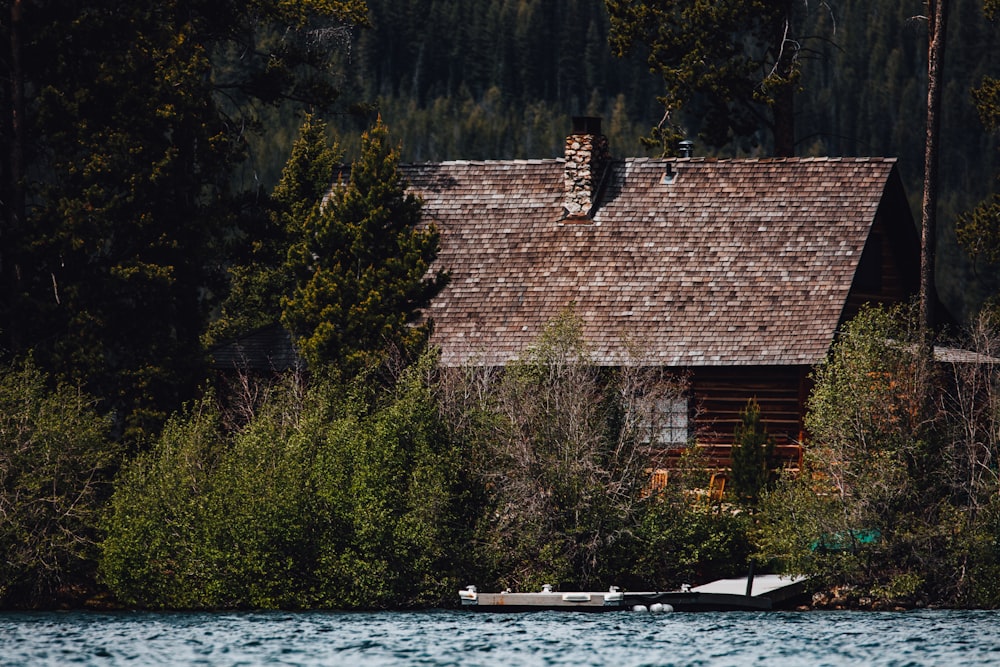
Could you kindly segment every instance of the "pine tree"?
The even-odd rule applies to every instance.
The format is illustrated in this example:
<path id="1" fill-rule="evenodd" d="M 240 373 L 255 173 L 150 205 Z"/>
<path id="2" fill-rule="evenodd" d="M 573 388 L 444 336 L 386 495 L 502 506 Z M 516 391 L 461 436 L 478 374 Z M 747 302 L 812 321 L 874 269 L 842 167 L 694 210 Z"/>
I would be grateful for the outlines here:
<path id="1" fill-rule="evenodd" d="M 774 443 L 762 422 L 760 407 L 756 399 L 752 398 L 740 413 L 740 422 L 735 428 L 732 452 L 732 490 L 739 501 L 752 505 L 756 504 L 761 492 L 767 487 L 771 480 L 770 463 L 773 457 Z"/>
<path id="2" fill-rule="evenodd" d="M 118 431 L 138 440 L 156 430 L 167 413 L 189 397 L 199 380 L 203 362 L 199 343 L 221 276 L 221 247 L 244 203 L 234 190 L 239 168 L 249 163 L 245 142 L 254 129 L 262 104 L 293 103 L 329 107 L 335 97 L 337 43 L 350 35 L 349 26 L 366 18 L 362 0 L 220 0 L 212 2 L 85 0 L 54 2 L 10 0 L 3 5 L 12 20 L 0 22 L 0 38 L 9 44 L 10 58 L 0 58 L 0 328 L 0 355 L 20 356 L 32 351 L 41 369 L 78 382 L 116 413 Z"/>
<path id="3" fill-rule="evenodd" d="M 209 344 L 280 322 L 282 313 L 281 300 L 291 294 L 294 285 L 286 265 L 289 250 L 299 226 L 326 194 L 335 178 L 341 157 L 340 147 L 328 139 L 327 124 L 308 114 L 302 124 L 281 177 L 270 198 L 268 215 L 259 220 L 257 225 L 246 230 L 248 247 L 246 256 L 229 267 L 229 291 L 220 308 L 220 316 L 212 323 L 205 341 Z"/>
<path id="4" fill-rule="evenodd" d="M 1000 262 L 1000 192 L 995 191 L 972 209 L 960 215 L 956 223 L 956 230 L 959 242 L 973 258 L 982 257 L 991 262 Z M 1000 130 L 1000 79 L 985 75 L 978 88 L 973 90 L 973 97 L 982 123 L 989 132 L 996 133 Z M 994 21 L 1000 18 L 1000 2 L 993 0 L 984 0 L 984 10 L 987 18 Z"/>
<path id="5" fill-rule="evenodd" d="M 666 91 L 660 99 L 666 114 L 650 135 L 650 143 L 658 144 L 669 154 L 686 134 L 684 125 L 689 122 L 707 144 L 718 148 L 738 139 L 770 132 L 775 156 L 794 156 L 795 140 L 793 95 L 800 79 L 803 19 L 809 6 L 787 0 L 719 0 L 709 3 L 691 0 L 673 2 L 622 0 L 605 0 L 611 20 L 610 42 L 617 55 L 625 56 L 642 44 L 648 48 L 648 66 L 662 76 Z"/>
<path id="6" fill-rule="evenodd" d="M 292 334 L 302 354 L 312 366 L 330 363 L 350 373 L 385 360 L 390 353 L 398 352 L 407 357 L 417 352 L 426 337 L 427 325 L 413 326 L 420 312 L 445 283 L 445 274 L 427 277 L 428 270 L 437 253 L 439 235 L 432 226 L 420 226 L 420 201 L 406 191 L 399 167 L 399 148 L 391 144 L 387 126 L 380 120 L 362 136 L 362 155 L 353 163 L 347 183 L 338 182 L 325 201 L 317 201 L 295 228 L 287 265 L 294 284 L 291 294 L 282 299 L 282 321 Z"/>

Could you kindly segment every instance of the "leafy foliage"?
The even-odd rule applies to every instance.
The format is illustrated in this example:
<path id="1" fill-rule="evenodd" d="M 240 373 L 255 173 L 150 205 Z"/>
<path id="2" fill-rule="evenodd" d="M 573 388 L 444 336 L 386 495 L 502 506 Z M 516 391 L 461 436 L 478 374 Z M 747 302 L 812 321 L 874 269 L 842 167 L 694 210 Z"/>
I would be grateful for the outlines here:
<path id="1" fill-rule="evenodd" d="M 398 168 L 399 150 L 391 144 L 387 127 L 380 120 L 363 137 L 362 156 L 353 163 L 347 182 L 336 185 L 326 201 L 315 201 L 307 216 L 297 221 L 287 265 L 294 282 L 294 290 L 282 299 L 282 322 L 292 332 L 303 355 L 312 365 L 330 363 L 350 373 L 383 360 L 391 349 L 411 356 L 418 352 L 426 336 L 426 325 L 412 326 L 420 311 L 443 286 L 447 276 L 441 273 L 427 278 L 428 268 L 437 254 L 438 234 L 432 226 L 421 227 L 419 201 L 406 191 Z"/>
<path id="2" fill-rule="evenodd" d="M 719 504 L 698 496 L 695 490 L 673 481 L 670 486 L 650 499 L 643 509 L 641 522 L 636 531 L 636 539 L 632 547 L 635 560 L 628 571 L 638 584 L 658 590 L 676 590 L 685 584 L 697 585 L 717 578 L 746 575 L 751 549 L 750 536 L 751 521 L 749 515 L 730 511 Z"/>
<path id="3" fill-rule="evenodd" d="M 95 400 L 73 387 L 62 384 L 52 388 L 44 374 L 30 361 L 0 370 L 0 517 L 0 605 L 25 607 L 50 605 L 61 598 L 73 598 L 85 591 L 93 594 L 94 568 L 97 553 L 98 521 L 110 489 L 109 478 L 118 463 L 119 450 L 109 439 L 109 421 L 95 411 Z"/>
<path id="4" fill-rule="evenodd" d="M 760 503 L 758 543 L 764 556 L 779 560 L 790 571 L 822 575 L 827 581 L 852 584 L 857 595 L 890 601 L 990 605 L 1000 600 L 990 578 L 997 571 L 996 494 L 998 480 L 994 464 L 1000 451 L 992 430 L 997 418 L 996 336 L 984 318 L 958 344 L 968 352 L 942 366 L 950 372 L 947 378 L 935 375 L 927 357 L 921 352 L 913 314 L 906 310 L 863 309 L 844 329 L 827 362 L 817 370 L 806 423 L 812 437 L 802 475 L 786 478 Z M 929 403 L 921 398 L 922 386 L 936 386 L 936 400 Z"/>
<path id="5" fill-rule="evenodd" d="M 111 516 L 105 525 L 107 536 L 103 543 L 100 567 L 103 580 L 122 602 L 147 606 L 169 605 L 179 608 L 194 607 L 199 596 L 216 600 L 223 592 L 212 581 L 223 554 L 208 541 L 212 531 L 205 520 L 208 513 L 206 499 L 212 492 L 212 477 L 222 455 L 219 421 L 210 399 L 205 399 L 172 418 L 166 425 L 153 448 L 126 465 L 116 480 Z"/>
<path id="6" fill-rule="evenodd" d="M 627 570 L 623 563 L 641 513 L 640 493 L 647 480 L 651 449 L 650 432 L 658 433 L 656 406 L 669 398 L 682 395 L 683 385 L 674 378 L 630 367 L 609 375 L 591 363 L 577 317 L 569 309 L 549 323 L 536 345 L 517 361 L 502 370 L 482 367 L 444 369 L 441 385 L 443 411 L 457 441 L 465 443 L 471 482 L 484 492 L 473 548 L 482 583 L 530 589 L 546 583 L 583 587 L 608 584 L 608 579 Z"/>
<path id="7" fill-rule="evenodd" d="M 437 603 L 454 593 L 456 560 L 453 545 L 462 538 L 458 522 L 455 458 L 442 432 L 430 393 L 423 383 L 429 359 L 410 370 L 393 393 L 372 396 L 364 377 L 347 386 L 319 379 L 306 387 L 296 375 L 275 386 L 245 429 L 229 435 L 220 432 L 220 414 L 209 398 L 172 421 L 154 449 L 128 466 L 117 485 L 100 568 L 111 590 L 127 603 L 156 608 L 373 608 Z"/>
<path id="8" fill-rule="evenodd" d="M 923 412 L 921 390 L 932 371 L 921 357 L 915 326 L 907 313 L 870 308 L 864 310 L 847 325 L 835 345 L 828 362 L 819 367 L 815 374 L 816 385 L 809 399 L 806 426 L 813 439 L 813 449 L 828 453 L 830 480 L 837 496 L 845 502 L 851 501 L 858 512 L 857 521 L 893 522 L 893 512 L 905 506 L 912 488 L 905 482 L 919 471 L 924 459 L 929 415 Z"/>
<path id="9" fill-rule="evenodd" d="M 735 511 L 731 503 L 705 492 L 710 484 L 710 474 L 703 455 L 693 443 L 679 457 L 676 466 L 670 470 L 668 483 L 663 487 L 644 494 L 640 517 L 630 549 L 630 558 L 625 560 L 629 588 L 678 591 L 684 584 L 697 585 L 722 577 L 740 576 L 746 573 L 752 548 L 751 541 L 752 516 L 747 512 Z"/>

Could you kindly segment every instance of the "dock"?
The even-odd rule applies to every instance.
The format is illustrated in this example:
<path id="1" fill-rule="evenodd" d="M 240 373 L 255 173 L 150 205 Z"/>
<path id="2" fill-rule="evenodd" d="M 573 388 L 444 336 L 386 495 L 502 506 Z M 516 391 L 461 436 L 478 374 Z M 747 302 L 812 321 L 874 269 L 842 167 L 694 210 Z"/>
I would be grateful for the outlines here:
<path id="1" fill-rule="evenodd" d="M 719 580 L 695 587 L 684 587 L 680 590 L 635 592 L 621 590 L 613 585 L 608 591 L 555 591 L 550 585 L 537 592 L 518 592 L 480 593 L 473 585 L 459 592 L 462 607 L 472 611 L 491 612 L 572 611 L 585 612 L 634 611 L 668 612 L 727 611 L 767 611 L 786 608 L 804 593 L 807 577 L 767 574 Z"/>

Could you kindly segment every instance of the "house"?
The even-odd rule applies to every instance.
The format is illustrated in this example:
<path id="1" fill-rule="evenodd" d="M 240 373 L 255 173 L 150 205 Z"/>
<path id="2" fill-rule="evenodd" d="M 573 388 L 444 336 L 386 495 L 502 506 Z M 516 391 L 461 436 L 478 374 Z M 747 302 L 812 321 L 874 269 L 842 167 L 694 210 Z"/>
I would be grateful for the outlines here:
<path id="1" fill-rule="evenodd" d="M 639 344 L 647 362 L 690 375 L 689 431 L 721 461 L 727 457 L 738 415 L 750 397 L 757 397 L 768 429 L 787 458 L 794 459 L 803 438 L 803 418 L 811 368 L 825 358 L 839 326 L 867 302 L 894 303 L 909 300 L 919 289 L 919 241 L 894 158 L 675 159 L 611 158 L 597 118 L 577 118 L 562 159 L 494 161 L 455 161 L 404 166 L 405 178 L 423 201 L 425 218 L 439 228 L 442 246 L 435 266 L 449 271 L 452 279 L 428 309 L 434 324 L 431 342 L 441 348 L 441 363 L 502 365 L 521 355 L 539 336 L 545 324 L 569 304 L 583 321 L 583 334 L 600 366 L 634 363 L 626 347 Z"/>

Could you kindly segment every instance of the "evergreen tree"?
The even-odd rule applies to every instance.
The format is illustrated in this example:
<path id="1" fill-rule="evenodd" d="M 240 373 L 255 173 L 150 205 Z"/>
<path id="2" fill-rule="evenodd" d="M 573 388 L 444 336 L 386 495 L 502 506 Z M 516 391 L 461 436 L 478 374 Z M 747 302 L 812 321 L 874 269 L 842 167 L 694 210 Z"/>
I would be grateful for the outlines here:
<path id="1" fill-rule="evenodd" d="M 1000 194 L 995 191 L 972 210 L 964 213 L 959 217 L 956 224 L 959 242 L 974 257 L 982 257 L 992 262 L 1000 262 Z M 991 132 L 996 133 L 1000 128 L 1000 79 L 986 75 L 977 89 L 972 92 L 983 125 Z M 994 20 L 1000 17 L 1000 2 L 985 0 L 984 7 L 988 19 Z"/>
<path id="2" fill-rule="evenodd" d="M 424 341 L 428 325 L 413 326 L 421 310 L 444 285 L 445 275 L 426 276 L 438 248 L 438 234 L 432 226 L 420 226 L 420 200 L 407 192 L 398 167 L 400 150 L 391 144 L 388 129 L 381 119 L 362 137 L 362 154 L 352 165 L 347 182 L 338 181 L 326 200 L 315 201 L 307 215 L 297 222 L 286 267 L 295 283 L 291 293 L 282 300 L 282 322 L 292 333 L 303 355 L 313 365 L 330 363 L 350 372 L 385 360 L 392 351 L 412 356 Z"/>
<path id="3" fill-rule="evenodd" d="M 227 168 L 239 150 L 220 124 L 213 124 L 207 48 L 193 37 L 193 25 L 165 23 L 165 17 L 149 5 L 99 2 L 78 2 L 43 8 L 33 4 L 25 8 L 25 89 L 33 91 L 26 103 L 29 141 L 23 185 L 29 205 L 25 211 L 9 211 L 7 221 L 21 216 L 25 223 L 7 234 L 5 266 L 13 296 L 2 316 L 7 351 L 35 350 L 37 363 L 64 376 L 83 379 L 137 433 L 156 422 L 189 383 L 198 352 L 198 336 L 205 310 L 197 291 L 209 282 L 207 254 L 224 215 L 219 204 L 227 189 Z"/>
<path id="4" fill-rule="evenodd" d="M 774 441 L 767 433 L 760 416 L 760 407 L 756 399 L 750 399 L 745 407 L 740 413 L 740 423 L 736 425 L 734 435 L 734 444 L 732 448 L 732 489 L 738 500 L 755 505 L 762 491 L 766 489 L 771 480 L 770 463 L 773 457 Z"/>
<path id="5" fill-rule="evenodd" d="M 665 111 L 663 119 L 654 129 L 650 140 L 662 146 L 665 153 L 673 152 L 677 140 L 685 138 L 684 123 L 701 119 L 696 131 L 708 145 L 719 147 L 767 128 L 772 134 L 775 155 L 792 156 L 795 148 L 793 94 L 800 76 L 802 4 L 788 0 L 720 0 L 710 3 L 687 0 L 674 2 L 619 0 L 605 1 L 611 20 L 610 42 L 617 55 L 625 55 L 641 44 L 648 46 L 648 67 L 661 75 L 667 90 L 660 100 Z"/>
<path id="6" fill-rule="evenodd" d="M 308 114 L 300 129 L 279 182 L 272 193 L 268 214 L 257 226 L 247 230 L 248 255 L 229 268 L 230 288 L 220 308 L 220 315 L 212 324 L 206 337 L 208 344 L 279 322 L 282 314 L 281 300 L 291 294 L 294 286 L 286 265 L 289 249 L 299 224 L 311 214 L 314 206 L 324 198 L 335 178 L 341 154 L 338 146 L 328 140 L 327 124 Z"/>
<path id="7" fill-rule="evenodd" d="M 331 35 L 345 35 L 349 23 L 365 20 L 361 0 L 226 0 L 209 2 L 86 0 L 7 0 L 0 30 L 18 56 L 0 60 L 0 105 L 6 112 L 0 127 L 0 274 L 3 280 L 0 302 L 0 352 L 20 355 L 31 349 L 41 367 L 78 380 L 114 410 L 120 429 L 137 438 L 150 433 L 192 391 L 201 369 L 199 340 L 217 287 L 220 246 L 242 202 L 233 194 L 234 171 L 247 160 L 245 140 L 260 104 L 288 100 L 329 106 L 333 95 Z"/>

